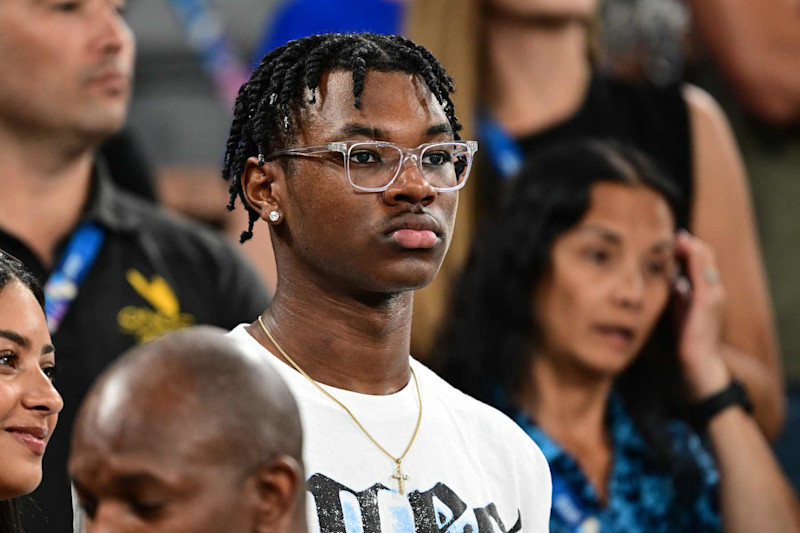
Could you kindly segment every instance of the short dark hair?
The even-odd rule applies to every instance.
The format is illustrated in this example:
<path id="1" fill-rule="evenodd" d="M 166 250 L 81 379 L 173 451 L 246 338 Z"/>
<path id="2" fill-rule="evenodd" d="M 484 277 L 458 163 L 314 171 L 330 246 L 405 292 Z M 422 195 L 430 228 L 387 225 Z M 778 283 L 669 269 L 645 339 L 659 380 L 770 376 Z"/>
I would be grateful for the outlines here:
<path id="1" fill-rule="evenodd" d="M 242 85 L 235 103 L 233 119 L 223 164 L 222 178 L 230 181 L 228 210 L 232 210 L 238 196 L 249 213 L 249 226 L 240 239 L 242 243 L 252 237 L 253 226 L 259 215 L 245 202 L 241 178 L 247 158 L 286 147 L 295 137 L 301 109 L 316 101 L 316 91 L 323 73 L 332 70 L 352 71 L 354 106 L 359 109 L 366 73 L 370 69 L 386 72 L 395 71 L 418 75 L 442 105 L 457 139 L 460 128 L 450 96 L 454 91 L 453 81 L 438 60 L 426 49 L 401 36 L 365 33 L 330 34 L 315 35 L 292 41 L 268 53 L 254 70 L 248 82 Z M 306 88 L 313 94 L 310 100 L 303 100 Z"/>

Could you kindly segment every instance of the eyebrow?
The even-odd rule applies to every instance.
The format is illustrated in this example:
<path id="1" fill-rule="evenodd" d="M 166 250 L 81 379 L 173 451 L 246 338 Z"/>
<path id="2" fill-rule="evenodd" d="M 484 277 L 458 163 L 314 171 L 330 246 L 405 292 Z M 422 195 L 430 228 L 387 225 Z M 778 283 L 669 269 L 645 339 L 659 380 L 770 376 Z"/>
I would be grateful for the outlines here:
<path id="1" fill-rule="evenodd" d="M 580 232 L 586 232 L 598 234 L 602 239 L 616 245 L 622 245 L 622 237 L 618 234 L 601 226 L 593 225 L 584 225 L 577 230 Z M 663 250 L 670 250 L 674 248 L 674 240 L 670 239 L 664 239 L 651 246 L 650 251 L 653 252 L 660 252 Z"/>
<path id="2" fill-rule="evenodd" d="M 9 340 L 23 348 L 28 348 L 30 344 L 29 340 L 25 337 L 11 330 L 0 330 L 0 338 L 4 338 Z M 42 355 L 43 355 L 55 352 L 55 346 L 52 344 L 46 344 L 42 349 Z"/>
<path id="3" fill-rule="evenodd" d="M 603 227 L 595 225 L 585 225 L 578 228 L 578 232 L 583 233 L 592 233 L 596 234 L 603 239 L 617 245 L 621 244 L 622 240 L 620 235 L 609 230 Z"/>
<path id="4" fill-rule="evenodd" d="M 114 477 L 115 482 L 120 483 L 120 485 L 127 487 L 137 487 L 149 485 L 168 485 L 164 480 L 151 473 L 141 472 L 143 473 L 130 473 L 118 475 Z"/>
<path id="5" fill-rule="evenodd" d="M 25 337 L 11 330 L 0 330 L 0 337 L 7 339 L 20 346 L 23 348 L 27 348 L 30 344 L 29 340 Z"/>
<path id="6" fill-rule="evenodd" d="M 339 130 L 339 134 L 347 136 L 361 136 L 376 140 L 388 140 L 390 133 L 382 129 L 358 123 L 349 123 Z M 440 123 L 428 128 L 425 133 L 425 137 L 443 134 L 453 134 L 452 126 L 448 123 Z"/>

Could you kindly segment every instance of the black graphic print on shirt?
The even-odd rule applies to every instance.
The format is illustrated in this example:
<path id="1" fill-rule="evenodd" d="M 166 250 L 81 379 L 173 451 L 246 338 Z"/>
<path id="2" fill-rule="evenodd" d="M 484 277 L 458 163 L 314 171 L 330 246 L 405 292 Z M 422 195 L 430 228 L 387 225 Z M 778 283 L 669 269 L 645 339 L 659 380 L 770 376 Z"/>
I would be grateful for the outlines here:
<path id="1" fill-rule="evenodd" d="M 518 510 L 516 523 L 508 530 L 503 523 L 493 502 L 480 508 L 470 508 L 456 493 L 443 483 L 438 483 L 425 492 L 414 490 L 403 496 L 378 482 L 360 493 L 317 472 L 308 479 L 307 488 L 315 503 L 321 533 L 349 533 L 353 532 L 374 533 L 439 533 L 444 531 L 471 533 L 515 533 L 522 530 L 522 520 Z"/>

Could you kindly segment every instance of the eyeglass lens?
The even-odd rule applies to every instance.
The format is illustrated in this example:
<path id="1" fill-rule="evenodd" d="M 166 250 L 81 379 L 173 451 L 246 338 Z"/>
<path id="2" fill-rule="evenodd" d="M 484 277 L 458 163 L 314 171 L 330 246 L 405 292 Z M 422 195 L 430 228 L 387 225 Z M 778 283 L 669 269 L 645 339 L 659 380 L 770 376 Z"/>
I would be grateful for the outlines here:
<path id="1" fill-rule="evenodd" d="M 348 164 L 350 179 L 354 185 L 366 188 L 378 188 L 386 186 L 399 172 L 404 153 L 396 146 L 372 143 L 358 143 L 350 147 Z M 466 177 L 466 170 L 470 164 L 472 154 L 464 143 L 438 143 L 425 147 L 419 158 L 419 167 L 429 184 L 436 188 L 448 188 L 458 186 Z"/>

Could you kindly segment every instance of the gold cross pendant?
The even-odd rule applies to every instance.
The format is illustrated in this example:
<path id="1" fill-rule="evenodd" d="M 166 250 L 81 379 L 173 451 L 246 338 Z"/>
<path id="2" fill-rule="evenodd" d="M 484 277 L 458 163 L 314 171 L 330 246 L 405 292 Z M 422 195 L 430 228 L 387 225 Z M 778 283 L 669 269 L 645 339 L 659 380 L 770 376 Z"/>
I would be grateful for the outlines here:
<path id="1" fill-rule="evenodd" d="M 391 475 L 392 478 L 397 480 L 400 495 L 404 495 L 404 482 L 408 480 L 409 476 L 405 475 L 402 470 L 401 461 L 396 461 L 396 468 L 394 474 Z"/>

